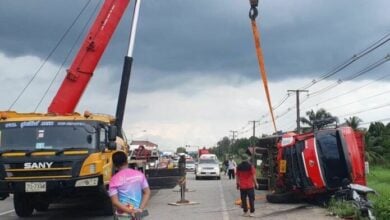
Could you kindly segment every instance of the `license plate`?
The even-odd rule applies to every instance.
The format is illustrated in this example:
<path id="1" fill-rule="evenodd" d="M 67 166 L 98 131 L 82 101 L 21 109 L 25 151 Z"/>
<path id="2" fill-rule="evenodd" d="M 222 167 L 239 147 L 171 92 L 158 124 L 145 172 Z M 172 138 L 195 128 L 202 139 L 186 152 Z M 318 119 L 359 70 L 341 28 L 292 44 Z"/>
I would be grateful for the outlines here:
<path id="1" fill-rule="evenodd" d="M 286 160 L 280 160 L 279 165 L 279 172 L 282 173 L 286 173 Z"/>
<path id="2" fill-rule="evenodd" d="M 25 185 L 25 191 L 28 192 L 46 192 L 46 182 L 26 182 Z"/>

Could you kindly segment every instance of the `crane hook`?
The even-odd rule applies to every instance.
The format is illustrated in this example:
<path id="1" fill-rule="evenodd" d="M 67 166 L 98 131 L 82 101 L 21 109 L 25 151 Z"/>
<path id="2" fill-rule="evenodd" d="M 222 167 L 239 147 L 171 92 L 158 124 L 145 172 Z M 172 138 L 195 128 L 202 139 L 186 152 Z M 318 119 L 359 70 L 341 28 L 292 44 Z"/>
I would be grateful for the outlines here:
<path id="1" fill-rule="evenodd" d="M 249 0 L 250 2 L 251 7 L 249 11 L 249 17 L 251 20 L 255 20 L 257 18 L 258 14 L 258 8 L 257 10 L 258 4 L 258 0 Z"/>

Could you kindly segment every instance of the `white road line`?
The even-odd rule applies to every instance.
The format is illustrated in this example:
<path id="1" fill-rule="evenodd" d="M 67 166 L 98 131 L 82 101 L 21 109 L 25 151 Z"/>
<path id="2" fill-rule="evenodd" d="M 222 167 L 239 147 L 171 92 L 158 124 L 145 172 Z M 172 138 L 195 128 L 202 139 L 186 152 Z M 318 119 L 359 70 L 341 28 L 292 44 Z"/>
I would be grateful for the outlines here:
<path id="1" fill-rule="evenodd" d="M 225 201 L 224 194 L 221 182 L 223 181 L 218 181 L 219 183 L 219 187 L 220 195 L 222 210 L 222 214 L 223 220 L 229 220 L 229 215 L 227 211 L 226 203 Z"/>
<path id="2" fill-rule="evenodd" d="M 11 213 L 15 211 L 14 209 L 0 213 L 0 217 L 1 216 Z"/>

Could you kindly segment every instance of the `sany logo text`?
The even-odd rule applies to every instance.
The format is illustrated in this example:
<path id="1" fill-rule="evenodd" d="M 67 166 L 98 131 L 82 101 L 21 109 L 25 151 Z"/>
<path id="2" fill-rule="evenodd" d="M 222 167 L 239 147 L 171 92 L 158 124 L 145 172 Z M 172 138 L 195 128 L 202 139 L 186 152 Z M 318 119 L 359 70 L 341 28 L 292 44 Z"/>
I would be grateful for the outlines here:
<path id="1" fill-rule="evenodd" d="M 26 162 L 28 163 L 24 163 L 24 169 L 30 169 L 47 168 L 51 168 L 51 167 L 53 163 L 54 162 Z"/>

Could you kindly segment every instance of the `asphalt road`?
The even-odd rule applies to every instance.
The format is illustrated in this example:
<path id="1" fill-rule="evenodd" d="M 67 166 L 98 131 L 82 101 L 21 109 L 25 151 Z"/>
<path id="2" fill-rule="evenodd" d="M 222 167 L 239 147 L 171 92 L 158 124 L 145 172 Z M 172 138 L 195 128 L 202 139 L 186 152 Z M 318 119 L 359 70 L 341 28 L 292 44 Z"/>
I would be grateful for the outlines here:
<path id="1" fill-rule="evenodd" d="M 239 193 L 235 188 L 235 181 L 229 180 L 226 176 L 222 176 L 221 180 L 195 180 L 194 174 L 187 174 L 187 187 L 189 191 L 185 195 L 187 200 L 196 204 L 188 205 L 177 205 L 176 202 L 181 199 L 177 188 L 164 190 L 154 191 L 152 198 L 148 206 L 149 214 L 145 219 L 172 220 L 179 219 L 202 220 L 208 219 L 219 220 L 226 220 L 249 219 L 246 217 L 241 217 L 242 211 L 234 202 L 238 199 Z M 286 220 L 291 219 L 307 219 L 326 220 L 335 219 L 334 217 L 326 216 L 326 210 L 305 204 L 284 204 L 282 205 L 270 204 L 265 201 L 265 191 L 257 191 L 257 198 L 255 204 L 256 211 L 254 219 L 282 219 Z M 57 204 L 51 205 L 49 211 L 45 212 L 34 212 L 32 219 L 84 219 L 108 219 L 112 220 L 112 217 L 99 216 L 99 210 L 96 210 L 93 203 L 67 204 Z M 14 212 L 12 198 L 0 201 L 0 219 L 9 220 L 19 219 Z"/>

